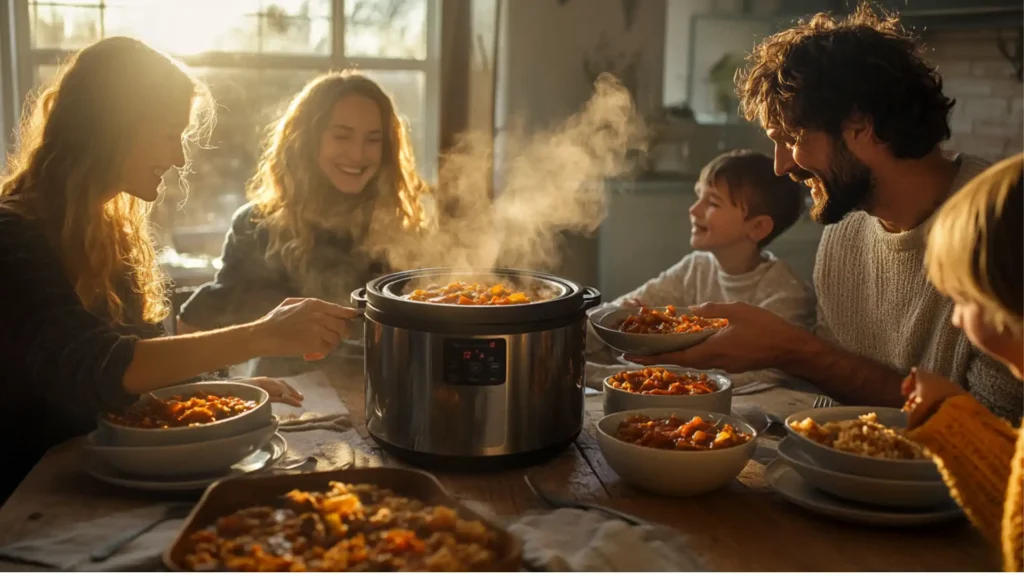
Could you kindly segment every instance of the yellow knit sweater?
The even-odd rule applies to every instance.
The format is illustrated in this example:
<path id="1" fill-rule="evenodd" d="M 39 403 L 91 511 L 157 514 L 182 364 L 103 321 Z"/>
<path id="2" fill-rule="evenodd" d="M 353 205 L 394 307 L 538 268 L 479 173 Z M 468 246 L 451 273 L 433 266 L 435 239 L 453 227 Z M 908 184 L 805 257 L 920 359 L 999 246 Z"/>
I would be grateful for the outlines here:
<path id="1" fill-rule="evenodd" d="M 1005 571 L 1020 572 L 1024 566 L 1024 429 L 1017 431 L 1010 424 L 991 413 L 971 396 L 964 393 L 945 400 L 937 411 L 920 427 L 909 432 L 907 436 L 931 450 L 952 494 L 972 522 L 990 540 L 1001 547 Z"/>

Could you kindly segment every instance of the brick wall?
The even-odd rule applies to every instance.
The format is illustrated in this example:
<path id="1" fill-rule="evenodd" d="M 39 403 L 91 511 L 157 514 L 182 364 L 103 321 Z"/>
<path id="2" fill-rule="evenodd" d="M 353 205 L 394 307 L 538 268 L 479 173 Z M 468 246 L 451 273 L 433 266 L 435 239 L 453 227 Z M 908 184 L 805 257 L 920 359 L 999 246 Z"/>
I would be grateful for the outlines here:
<path id="1" fill-rule="evenodd" d="M 944 92 L 956 100 L 951 120 L 952 138 L 945 147 L 951 150 L 977 155 L 993 161 L 1024 151 L 1024 86 L 1015 77 L 1013 66 L 997 49 L 998 33 L 994 31 L 954 31 L 925 34 L 923 38 L 930 58 L 937 66 L 944 82 Z M 1013 38 L 1016 33 L 1004 32 L 1003 39 Z"/>

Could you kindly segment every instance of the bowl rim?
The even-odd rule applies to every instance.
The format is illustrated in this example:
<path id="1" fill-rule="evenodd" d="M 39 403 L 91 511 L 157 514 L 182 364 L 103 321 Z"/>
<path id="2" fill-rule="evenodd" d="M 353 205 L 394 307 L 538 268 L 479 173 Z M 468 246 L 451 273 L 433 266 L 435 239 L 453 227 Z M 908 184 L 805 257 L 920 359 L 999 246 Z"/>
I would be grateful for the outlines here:
<path id="1" fill-rule="evenodd" d="M 148 452 L 187 448 L 191 450 L 204 448 L 216 443 L 224 443 L 244 437 L 257 435 L 272 430 L 271 435 L 279 430 L 280 420 L 277 415 L 273 415 L 271 421 L 266 425 L 234 435 L 186 443 L 150 446 L 126 446 L 97 444 L 94 440 L 94 436 L 98 431 L 91 432 L 87 437 L 86 449 L 95 452 L 107 452 L 136 453 L 144 451 Z"/>
<path id="2" fill-rule="evenodd" d="M 817 472 L 847 480 L 867 481 L 873 484 L 883 484 L 890 487 L 913 488 L 921 488 L 925 485 L 932 487 L 945 484 L 943 480 L 900 480 L 856 475 L 829 469 L 813 462 L 810 463 L 798 460 L 789 455 L 783 453 L 783 446 L 791 446 L 791 449 L 804 454 L 799 450 L 799 444 L 787 437 L 782 439 L 777 446 L 777 454 L 794 468 L 801 467 L 810 468 Z M 808 455 L 803 454 L 807 457 L 812 458 Z"/>
<path id="3" fill-rule="evenodd" d="M 712 328 L 704 329 L 698 332 L 678 333 L 638 334 L 623 331 L 603 325 L 603 322 L 607 316 L 619 311 L 634 311 L 638 312 L 642 309 L 638 307 L 612 306 L 611 305 L 588 316 L 587 320 L 594 326 L 595 330 L 609 332 L 644 339 L 655 339 L 669 337 L 692 337 L 696 335 L 715 334 L 725 328 Z M 664 310 L 668 306 L 649 306 L 648 309 Z M 711 320 L 722 318 L 705 318 Z"/>
<path id="4" fill-rule="evenodd" d="M 642 451 L 641 453 L 676 454 L 684 454 L 690 457 L 708 457 L 699 455 L 726 454 L 755 448 L 759 435 L 755 428 L 739 418 L 721 413 L 694 408 L 649 408 L 625 410 L 604 416 L 596 423 L 595 427 L 599 435 L 607 438 L 618 444 Z M 604 430 L 602 425 L 611 418 L 624 418 L 634 415 L 642 415 L 652 418 L 660 418 L 691 411 L 695 415 L 706 415 L 719 417 L 730 420 L 734 427 L 742 427 L 744 432 L 751 434 L 751 439 L 742 444 L 723 449 L 711 450 L 670 450 L 640 446 L 620 439 Z M 666 416 L 660 416 L 657 412 L 665 412 Z"/>
<path id="5" fill-rule="evenodd" d="M 732 390 L 732 379 L 719 371 L 701 371 L 682 367 L 677 365 L 659 364 L 647 365 L 631 370 L 622 370 L 608 376 L 602 380 L 603 389 L 606 393 L 611 390 L 615 393 L 620 393 L 632 397 L 655 398 L 682 398 L 711 397 L 723 394 Z M 714 379 L 718 389 L 708 394 L 666 395 L 660 395 L 644 394 L 622 390 L 622 389 L 609 385 L 609 382 L 614 375 L 620 372 L 632 372 L 639 371 L 647 368 L 653 368 L 676 369 L 680 372 L 701 373 L 705 374 Z"/>
<path id="6" fill-rule="evenodd" d="M 791 427 L 790 423 L 795 415 L 824 410 L 845 409 L 861 409 L 861 415 L 872 412 L 885 411 L 894 411 L 903 412 L 899 409 L 890 407 L 842 406 L 836 406 L 829 408 L 812 408 L 796 412 L 787 417 L 784 422 L 788 435 L 799 436 L 799 440 L 811 443 L 821 450 L 867 463 L 883 463 L 903 467 L 936 467 L 935 463 L 931 458 L 910 460 L 885 458 L 863 455 L 836 449 L 817 442 L 803 435 Z"/>
<path id="7" fill-rule="evenodd" d="M 153 393 L 163 393 L 179 388 L 201 389 L 205 386 L 214 385 L 228 385 L 248 388 L 258 392 L 260 398 L 253 409 L 221 420 L 189 426 L 169 428 L 145 428 L 121 425 L 108 420 L 103 413 L 97 414 L 96 419 L 102 425 L 121 431 L 144 434 L 157 434 L 162 433 L 166 434 L 181 433 L 185 431 L 203 429 L 219 424 L 235 421 L 249 415 L 270 402 L 270 394 L 263 389 L 254 385 L 240 382 L 220 381 L 202 382 L 182 384 L 169 386 L 153 391 Z"/>

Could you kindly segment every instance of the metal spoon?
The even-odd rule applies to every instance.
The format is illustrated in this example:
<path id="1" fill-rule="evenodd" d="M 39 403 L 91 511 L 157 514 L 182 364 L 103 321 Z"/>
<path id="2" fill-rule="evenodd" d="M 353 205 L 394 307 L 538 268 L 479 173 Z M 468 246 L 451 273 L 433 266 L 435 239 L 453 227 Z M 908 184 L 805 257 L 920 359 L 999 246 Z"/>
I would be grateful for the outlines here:
<path id="1" fill-rule="evenodd" d="M 545 492 L 538 488 L 531 478 L 529 474 L 524 475 L 524 480 L 532 492 L 541 500 L 552 508 L 573 508 L 588 511 L 598 512 L 618 519 L 635 526 L 648 526 L 648 522 L 639 518 L 605 506 L 564 498 Z"/>
<path id="2" fill-rule="evenodd" d="M 283 471 L 288 471 L 300 469 L 306 469 L 315 470 L 319 460 L 314 456 L 310 456 L 299 462 L 283 466 L 266 468 L 262 468 L 248 472 L 243 475 L 247 477 L 262 474 L 271 474 Z"/>

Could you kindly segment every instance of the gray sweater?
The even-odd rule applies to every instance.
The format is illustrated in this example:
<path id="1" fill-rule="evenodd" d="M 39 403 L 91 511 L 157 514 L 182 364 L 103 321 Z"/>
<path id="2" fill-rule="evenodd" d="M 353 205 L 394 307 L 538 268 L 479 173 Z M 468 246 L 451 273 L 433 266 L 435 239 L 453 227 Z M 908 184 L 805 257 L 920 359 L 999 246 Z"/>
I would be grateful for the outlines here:
<path id="1" fill-rule="evenodd" d="M 319 231 L 312 258 L 315 273 L 310 278 L 298 278 L 288 272 L 278 255 L 267 259 L 266 252 L 270 240 L 269 233 L 252 204 L 246 204 L 235 213 L 224 243 L 222 255 L 223 265 L 213 281 L 200 287 L 181 308 L 180 317 L 187 324 L 205 330 L 246 323 L 260 318 L 290 297 L 314 297 L 344 305 L 351 305 L 350 293 L 384 272 L 385 265 L 364 252 L 351 234 L 340 235 Z"/>
<path id="2" fill-rule="evenodd" d="M 905 374 L 914 366 L 942 374 L 964 387 L 991 411 L 1017 425 L 1024 409 L 1022 386 L 1007 369 L 972 346 L 964 333 L 950 324 L 954 302 L 939 294 L 926 277 L 923 259 L 931 218 L 913 230 L 900 233 L 887 232 L 878 219 L 863 212 L 855 212 L 837 224 L 826 227 L 818 250 L 814 275 L 818 304 L 816 333 L 847 350 L 883 363 Z M 960 156 L 961 168 L 951 190 L 955 191 L 988 166 L 982 159 Z"/>

